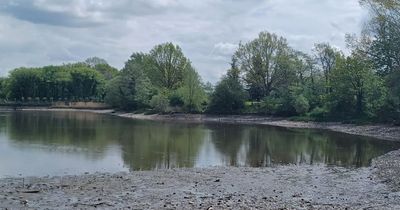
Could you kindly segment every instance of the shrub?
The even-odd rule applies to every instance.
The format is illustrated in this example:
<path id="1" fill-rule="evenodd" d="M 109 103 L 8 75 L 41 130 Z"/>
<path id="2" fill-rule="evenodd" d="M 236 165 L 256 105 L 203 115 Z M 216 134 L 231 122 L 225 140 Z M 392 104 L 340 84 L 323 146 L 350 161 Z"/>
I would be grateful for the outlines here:
<path id="1" fill-rule="evenodd" d="M 317 107 L 313 109 L 309 114 L 309 116 L 317 120 L 322 120 L 327 119 L 329 112 L 326 108 Z"/>
<path id="2" fill-rule="evenodd" d="M 182 107 L 184 106 L 184 102 L 182 98 L 179 94 L 175 93 L 173 94 L 169 97 L 169 105 L 173 107 Z"/>
<path id="3" fill-rule="evenodd" d="M 310 107 L 308 100 L 302 95 L 300 95 L 294 99 L 293 105 L 297 113 L 297 114 L 302 115 L 308 112 Z"/>
<path id="4" fill-rule="evenodd" d="M 150 102 L 150 106 L 152 106 L 156 111 L 161 112 L 166 112 L 168 108 L 169 102 L 168 97 L 162 94 L 158 94 L 153 96 Z"/>

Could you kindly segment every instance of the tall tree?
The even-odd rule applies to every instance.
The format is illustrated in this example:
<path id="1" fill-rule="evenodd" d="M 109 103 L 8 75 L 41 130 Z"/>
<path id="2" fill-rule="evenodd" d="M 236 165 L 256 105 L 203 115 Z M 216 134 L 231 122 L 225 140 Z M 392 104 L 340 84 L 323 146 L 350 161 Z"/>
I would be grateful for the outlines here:
<path id="1" fill-rule="evenodd" d="M 316 58 L 324 74 L 326 91 L 327 93 L 331 91 L 332 90 L 331 73 L 332 71 L 335 67 L 337 59 L 341 57 L 341 53 L 339 51 L 332 47 L 327 43 L 320 43 L 315 45 L 314 49 Z"/>
<path id="2" fill-rule="evenodd" d="M 204 101 L 206 101 L 206 94 L 203 87 L 199 74 L 193 69 L 189 69 L 185 75 L 183 83 L 183 85 L 180 89 L 180 91 L 183 97 L 182 96 L 185 108 L 186 107 L 189 112 L 199 111 L 203 111 L 201 106 Z"/>
<path id="3" fill-rule="evenodd" d="M 362 117 L 365 116 L 371 116 L 384 105 L 386 94 L 386 90 L 381 79 L 375 74 L 370 61 L 356 54 L 354 54 L 344 59 L 339 59 L 335 68 L 332 73 L 332 79 L 335 83 L 331 97 L 333 112 L 338 112 L 343 113 L 348 116 Z"/>
<path id="4" fill-rule="evenodd" d="M 266 32 L 261 32 L 257 38 L 250 42 L 244 44 L 240 43 L 239 47 L 234 56 L 236 58 L 241 71 L 244 75 L 244 80 L 250 92 L 252 99 L 260 100 L 262 98 L 269 95 L 275 84 L 279 79 L 279 62 L 284 60 L 280 58 L 286 55 L 286 53 L 289 49 L 285 39 L 274 34 Z"/>
<path id="5" fill-rule="evenodd" d="M 369 9 L 370 13 L 370 19 L 364 31 L 367 37 L 368 35 L 372 41 L 368 53 L 374 64 L 375 68 L 381 77 L 385 79 L 387 87 L 389 91 L 389 95 L 384 113 L 390 118 L 398 122 L 400 121 L 400 83 L 398 82 L 400 77 L 400 7 L 400 0 L 360 0 L 362 5 Z"/>
<path id="6" fill-rule="evenodd" d="M 150 81 L 144 71 L 144 70 L 148 64 L 148 58 L 146 54 L 140 53 L 134 53 L 126 63 L 124 67 L 121 71 L 118 76 L 111 80 L 107 86 L 106 91 L 106 102 L 116 107 L 123 109 L 129 110 L 133 110 L 142 107 L 147 106 L 151 97 L 152 91 L 151 85 Z"/>
<path id="7" fill-rule="evenodd" d="M 369 9 L 371 18 L 364 31 L 368 35 L 372 36 L 373 39 L 369 53 L 373 60 L 378 71 L 382 75 L 387 75 L 395 71 L 400 71 L 400 48 L 398 47 L 400 44 L 400 1 L 396 0 L 361 0 L 360 3 Z"/>
<path id="8" fill-rule="evenodd" d="M 240 80 L 239 76 L 239 72 L 235 62 L 232 62 L 232 67 L 228 72 L 216 86 L 214 91 L 211 97 L 210 103 L 208 108 L 208 112 L 221 114 L 225 114 L 240 113 L 245 106 L 246 92 Z"/>
<path id="9" fill-rule="evenodd" d="M 174 90 L 178 88 L 183 84 L 184 76 L 191 67 L 190 61 L 185 57 L 180 47 L 171 43 L 166 43 L 159 45 L 155 46 L 150 52 L 149 56 L 151 65 L 147 69 L 147 73 L 152 83 L 156 86 L 160 88 L 164 88 L 168 90 Z"/>

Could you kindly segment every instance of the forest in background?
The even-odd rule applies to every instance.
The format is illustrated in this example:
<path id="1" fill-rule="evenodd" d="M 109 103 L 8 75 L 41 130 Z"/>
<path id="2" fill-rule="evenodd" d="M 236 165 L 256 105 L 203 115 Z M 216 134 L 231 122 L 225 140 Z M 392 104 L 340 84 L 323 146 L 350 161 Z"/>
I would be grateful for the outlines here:
<path id="1" fill-rule="evenodd" d="M 291 117 L 304 120 L 328 120 L 354 122 L 375 121 L 400 124 L 400 0 L 361 0 L 360 4 L 369 11 L 370 17 L 359 35 L 346 35 L 348 54 L 326 43 L 316 43 L 310 54 L 293 49 L 287 42 L 285 38 L 266 31 L 259 33 L 258 37 L 248 42 L 240 43 L 232 58 L 230 67 L 218 83 L 214 85 L 203 81 L 189 60 L 183 53 L 180 47 L 172 43 L 159 44 L 147 53 L 133 53 L 122 69 L 118 70 L 108 65 L 105 60 L 94 57 L 82 62 L 57 66 L 47 66 L 39 68 L 18 68 L 10 71 L 9 76 L 0 80 L 0 97 L 7 101 L 104 101 L 117 109 L 150 113 L 166 113 L 177 112 L 223 114 L 254 114 Z"/>

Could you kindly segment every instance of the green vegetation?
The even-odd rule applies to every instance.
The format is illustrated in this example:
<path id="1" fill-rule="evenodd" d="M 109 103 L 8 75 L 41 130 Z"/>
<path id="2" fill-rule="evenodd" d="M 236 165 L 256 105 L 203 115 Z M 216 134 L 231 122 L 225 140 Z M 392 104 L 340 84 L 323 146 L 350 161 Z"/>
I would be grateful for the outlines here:
<path id="1" fill-rule="evenodd" d="M 97 100 L 104 101 L 118 109 L 129 110 L 146 110 L 152 112 L 179 112 L 225 114 L 260 114 L 292 117 L 305 120 L 338 120 L 355 122 L 362 121 L 382 121 L 400 124 L 400 4 L 397 0 L 360 0 L 361 4 L 370 11 L 370 19 L 359 37 L 352 35 L 346 35 L 349 53 L 345 53 L 327 43 L 316 43 L 311 54 L 297 51 L 290 47 L 285 38 L 269 32 L 262 32 L 253 40 L 240 44 L 232 57 L 231 67 L 214 88 L 210 83 L 205 84 L 179 46 L 169 43 L 157 45 L 147 53 L 133 53 L 121 71 L 109 66 L 105 60 L 96 57 L 88 59 L 84 62 L 59 66 L 48 66 L 41 68 L 19 68 L 11 71 L 9 77 L 0 80 L 0 97 L 10 100 L 22 101 L 29 100 Z"/>
<path id="2" fill-rule="evenodd" d="M 104 96 L 104 92 L 105 78 L 97 71 L 82 63 L 59 66 L 48 66 L 40 68 L 19 68 L 10 72 L 10 76 L 5 80 L 3 85 L 5 93 L 4 96 L 9 99 L 18 101 L 33 100 L 85 100 L 102 99 Z"/>

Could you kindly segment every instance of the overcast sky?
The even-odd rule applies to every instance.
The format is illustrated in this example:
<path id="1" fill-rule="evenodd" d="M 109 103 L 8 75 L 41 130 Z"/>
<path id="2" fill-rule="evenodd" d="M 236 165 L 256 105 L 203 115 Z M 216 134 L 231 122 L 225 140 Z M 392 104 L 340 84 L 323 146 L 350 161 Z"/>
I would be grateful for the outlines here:
<path id="1" fill-rule="evenodd" d="M 255 38 L 260 31 L 267 31 L 276 33 L 287 38 L 290 45 L 296 49 L 310 52 L 315 42 L 329 42 L 333 45 L 345 49 L 344 37 L 346 33 L 359 33 L 366 12 L 358 5 L 358 0 L 111 0 L 0 0 L 0 74 L 4 76 L 14 68 L 22 66 L 38 66 L 81 61 L 89 57 L 97 56 L 105 59 L 112 65 L 120 69 L 133 52 L 148 52 L 154 45 L 165 42 L 173 42 L 180 45 L 186 56 L 190 59 L 205 81 L 216 82 L 229 66 L 230 58 L 240 40 L 247 41 Z"/>

